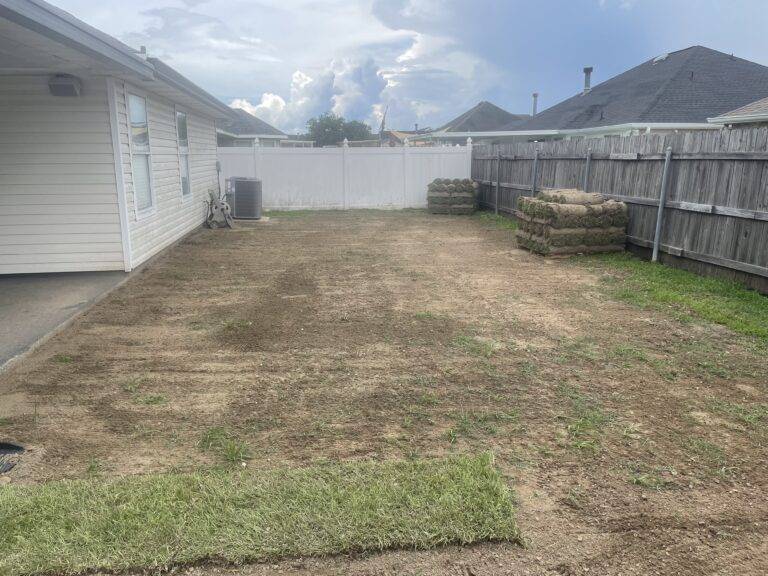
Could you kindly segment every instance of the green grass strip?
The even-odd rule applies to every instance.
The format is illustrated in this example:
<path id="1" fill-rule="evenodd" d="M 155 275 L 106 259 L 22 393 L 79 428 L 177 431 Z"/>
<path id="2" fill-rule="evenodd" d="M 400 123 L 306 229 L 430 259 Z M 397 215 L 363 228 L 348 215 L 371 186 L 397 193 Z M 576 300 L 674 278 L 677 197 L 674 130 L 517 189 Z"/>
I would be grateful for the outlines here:
<path id="1" fill-rule="evenodd" d="M 720 279 L 700 276 L 684 270 L 642 260 L 625 253 L 586 257 L 580 260 L 605 269 L 621 271 L 621 275 L 610 279 L 610 289 L 614 295 L 624 300 L 643 307 L 672 307 L 683 313 L 725 326 L 738 333 L 755 337 L 768 344 L 768 298 L 737 283 Z"/>
<path id="2" fill-rule="evenodd" d="M 66 574 L 98 570 L 150 569 L 207 560 L 237 563 L 273 560 L 277 558 L 381 550 L 389 548 L 426 549 L 451 543 L 465 544 L 487 540 L 518 540 L 512 497 L 488 453 L 477 457 L 459 457 L 436 460 L 375 463 L 369 462 L 256 472 L 241 471 L 137 476 L 111 481 L 85 480 L 59 481 L 37 486 L 7 486 L 0 489 L 0 575 L 9 576 L 49 573 Z"/>

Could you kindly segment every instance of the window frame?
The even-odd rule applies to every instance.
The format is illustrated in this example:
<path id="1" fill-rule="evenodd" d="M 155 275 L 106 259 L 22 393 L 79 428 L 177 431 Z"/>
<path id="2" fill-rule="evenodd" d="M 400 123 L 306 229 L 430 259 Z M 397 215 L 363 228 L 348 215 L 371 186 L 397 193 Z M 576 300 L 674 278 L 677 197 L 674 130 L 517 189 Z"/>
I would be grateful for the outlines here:
<path id="1" fill-rule="evenodd" d="M 152 164 L 151 137 L 150 120 L 149 122 L 150 110 L 150 100 L 146 92 L 134 89 L 133 87 L 125 86 L 124 93 L 126 112 L 126 121 L 128 133 L 131 170 L 134 213 L 137 221 L 141 220 L 156 213 L 157 209 L 157 201 L 155 193 Z M 137 151 L 133 141 L 133 135 L 131 125 L 131 115 L 130 102 L 131 96 L 144 100 L 147 126 L 147 152 Z M 134 156 L 136 155 L 146 156 L 148 169 L 148 178 L 150 205 L 144 208 L 139 209 L 136 188 L 135 169 Z"/>
<path id="2" fill-rule="evenodd" d="M 190 116 L 187 110 L 174 104 L 174 120 L 175 128 L 179 171 L 180 183 L 180 194 L 182 201 L 188 201 L 195 195 L 192 188 L 191 171 L 191 158 L 189 132 L 189 120 Z M 184 115 L 187 133 L 186 146 L 182 146 L 179 131 L 178 115 Z M 184 191 L 182 169 L 182 156 L 186 157 L 187 171 L 187 179 L 189 190 L 185 195 Z"/>

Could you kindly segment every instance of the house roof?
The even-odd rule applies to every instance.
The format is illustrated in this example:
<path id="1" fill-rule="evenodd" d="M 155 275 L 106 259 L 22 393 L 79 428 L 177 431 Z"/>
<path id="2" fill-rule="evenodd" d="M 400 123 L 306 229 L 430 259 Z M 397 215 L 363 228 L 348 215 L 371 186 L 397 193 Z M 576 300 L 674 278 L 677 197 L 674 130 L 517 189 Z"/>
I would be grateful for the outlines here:
<path id="1" fill-rule="evenodd" d="M 738 123 L 768 121 L 768 97 L 750 103 L 746 105 L 716 117 L 708 119 L 711 123 Z"/>
<path id="2" fill-rule="evenodd" d="M 580 93 L 540 113 L 522 124 L 505 126 L 505 130 L 568 130 L 636 123 L 706 123 L 709 118 L 745 105 L 759 97 L 768 97 L 768 67 L 701 46 L 692 47 L 660 56 L 645 62 L 594 87 L 588 93 Z"/>
<path id="3" fill-rule="evenodd" d="M 83 22 L 72 15 L 42 0 L 0 0 L 0 18 L 10 22 L 9 26 L 16 26 L 16 30 L 24 30 L 46 40 L 54 50 L 69 50 L 71 54 L 81 54 L 102 66 L 100 72 L 128 79 L 139 78 L 150 89 L 157 87 L 162 95 L 181 94 L 191 102 L 204 105 L 208 111 L 223 117 L 230 113 L 226 105 L 156 58 L 149 58 L 114 38 Z M 65 68 L 68 62 L 66 58 L 59 58 L 55 68 Z M 44 53 L 37 50 L 34 57 L 44 57 Z"/>
<path id="4" fill-rule="evenodd" d="M 217 127 L 220 131 L 228 133 L 235 136 L 242 136 L 263 137 L 267 136 L 280 137 L 288 137 L 285 133 L 246 111 L 239 108 L 232 108 L 229 119 L 218 122 Z"/>
<path id="5" fill-rule="evenodd" d="M 526 121 L 530 116 L 526 114 L 513 114 L 487 101 L 482 101 L 475 106 L 461 115 L 437 129 L 435 132 L 458 132 L 462 133 L 475 132 L 484 132 L 500 130 L 504 127 L 509 125 Z"/>

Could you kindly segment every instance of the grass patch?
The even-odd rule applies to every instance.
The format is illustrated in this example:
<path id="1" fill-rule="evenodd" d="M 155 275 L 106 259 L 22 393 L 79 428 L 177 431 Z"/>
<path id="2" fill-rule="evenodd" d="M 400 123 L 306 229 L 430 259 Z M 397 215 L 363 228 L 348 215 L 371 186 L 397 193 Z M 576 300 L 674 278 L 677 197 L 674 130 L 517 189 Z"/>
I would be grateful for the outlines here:
<path id="1" fill-rule="evenodd" d="M 138 404 L 150 406 L 162 405 L 168 402 L 166 397 L 160 394 L 145 394 L 147 395 L 142 395 L 135 398 L 134 402 Z"/>
<path id="2" fill-rule="evenodd" d="M 53 356 L 53 360 L 56 362 L 64 364 L 70 364 L 74 362 L 74 358 L 72 356 L 60 353 L 58 353 Z"/>
<path id="3" fill-rule="evenodd" d="M 491 224 L 499 228 L 506 229 L 512 231 L 516 230 L 518 227 L 517 219 L 501 214 L 496 214 L 492 212 L 485 211 L 475 212 L 474 217 L 486 224 Z"/>
<path id="4" fill-rule="evenodd" d="M 237 437 L 224 427 L 212 427 L 204 432 L 199 443 L 199 447 L 203 450 L 216 453 L 227 463 L 234 465 L 242 463 L 251 458 L 250 450 L 247 444 L 237 438 Z"/>
<path id="5" fill-rule="evenodd" d="M 768 345 L 768 298 L 746 288 L 736 283 L 720 279 L 703 277 L 683 270 L 676 269 L 660 264 L 645 261 L 627 254 L 612 254 L 586 257 L 580 260 L 605 269 L 621 271 L 620 275 L 609 279 L 611 292 L 621 299 L 642 307 L 672 308 L 681 315 L 688 315 L 728 327 L 735 332 L 755 337 Z"/>
<path id="6" fill-rule="evenodd" d="M 93 480 L 61 481 L 35 486 L 8 486 L 0 489 L 0 573 L 6 576 L 93 571 L 150 570 L 208 560 L 238 563 L 273 560 L 279 558 L 384 550 L 390 548 L 427 549 L 451 543 L 465 544 L 490 540 L 521 540 L 514 519 L 513 500 L 490 455 L 424 461 L 375 463 L 367 462 L 257 472 L 219 472 L 139 476 L 108 482 Z"/>
<path id="7" fill-rule="evenodd" d="M 499 427 L 510 424 L 517 424 L 519 416 L 516 412 L 467 412 L 463 411 L 454 415 L 455 424 L 447 433 L 448 438 L 451 443 L 455 443 L 461 435 L 468 438 L 474 438 L 480 435 L 494 435 L 499 432 Z"/>
<path id="8" fill-rule="evenodd" d="M 570 400 L 573 415 L 567 418 L 567 433 L 572 447 L 582 450 L 597 452 L 600 447 L 600 436 L 604 428 L 610 420 L 609 416 L 605 413 L 597 402 L 585 395 L 575 387 L 565 384 L 561 384 L 558 389 L 559 393 Z"/>
<path id="9" fill-rule="evenodd" d="M 768 404 L 757 404 L 745 405 L 716 400 L 711 403 L 712 410 L 739 422 L 751 428 L 757 428 L 768 423 Z"/>
<path id="10" fill-rule="evenodd" d="M 728 467 L 725 451 L 719 446 L 704 439 L 694 437 L 686 440 L 685 447 L 692 455 L 710 470 L 715 472 L 719 476 L 727 476 L 734 472 L 732 468 Z"/>
<path id="11" fill-rule="evenodd" d="M 501 344 L 493 340 L 466 335 L 461 335 L 452 340 L 452 345 L 465 351 L 470 354 L 486 358 L 490 358 L 497 351 L 502 348 Z"/>

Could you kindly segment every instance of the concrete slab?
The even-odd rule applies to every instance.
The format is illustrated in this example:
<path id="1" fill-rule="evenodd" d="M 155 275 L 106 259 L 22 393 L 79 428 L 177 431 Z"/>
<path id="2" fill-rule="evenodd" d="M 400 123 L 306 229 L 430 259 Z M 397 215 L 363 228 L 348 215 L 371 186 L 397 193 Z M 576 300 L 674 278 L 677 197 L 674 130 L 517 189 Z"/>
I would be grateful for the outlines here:
<path id="1" fill-rule="evenodd" d="M 101 296 L 116 286 L 128 276 L 125 272 L 85 272 L 81 273 L 67 273 L 0 276 L 0 368 L 14 358 L 26 351 L 40 340 L 96 301 Z"/>

